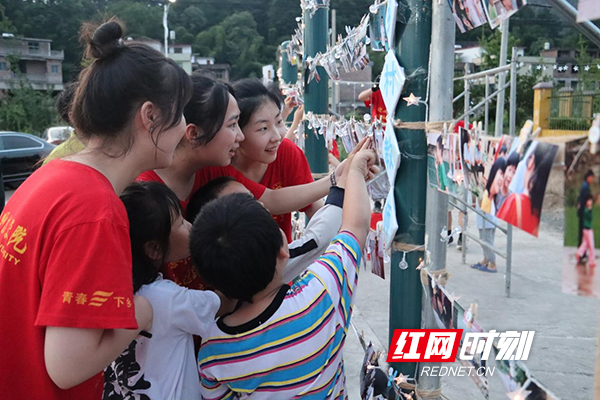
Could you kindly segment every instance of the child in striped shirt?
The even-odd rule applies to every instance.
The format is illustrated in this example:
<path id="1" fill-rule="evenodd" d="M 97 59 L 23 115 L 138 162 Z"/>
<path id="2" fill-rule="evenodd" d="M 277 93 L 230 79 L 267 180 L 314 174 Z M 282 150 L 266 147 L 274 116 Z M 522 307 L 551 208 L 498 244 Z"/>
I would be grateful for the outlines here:
<path id="1" fill-rule="evenodd" d="M 198 356 L 202 395 L 206 399 L 252 398 L 259 399 L 288 399 L 295 398 L 334 399 L 347 397 L 342 352 L 352 310 L 352 299 L 357 283 L 360 257 L 369 227 L 370 210 L 365 178 L 372 175 L 375 155 L 366 142 L 360 151 L 352 155 L 340 181 L 346 188 L 341 229 L 322 256 L 316 261 L 289 287 L 282 277 L 289 255 L 286 237 L 267 211 L 249 195 L 240 193 L 227 195 L 207 204 L 195 220 L 190 239 L 192 259 L 200 275 L 229 298 L 237 299 L 241 302 L 235 311 L 218 319 L 208 330 Z"/>

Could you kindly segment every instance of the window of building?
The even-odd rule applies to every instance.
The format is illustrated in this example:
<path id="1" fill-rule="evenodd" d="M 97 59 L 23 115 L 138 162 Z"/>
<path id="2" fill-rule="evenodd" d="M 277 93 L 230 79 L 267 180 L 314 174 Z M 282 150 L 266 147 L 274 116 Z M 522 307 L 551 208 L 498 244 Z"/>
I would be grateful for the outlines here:
<path id="1" fill-rule="evenodd" d="M 54 74 L 59 74 L 60 72 L 60 70 L 58 65 L 51 65 L 51 73 Z"/>
<path id="2" fill-rule="evenodd" d="M 39 53 L 39 43 L 37 42 L 28 42 L 28 48 L 30 53 Z"/>
<path id="3" fill-rule="evenodd" d="M 8 70 L 8 67 L 6 62 L 0 62 L 0 71 L 4 71 Z"/>
<path id="4" fill-rule="evenodd" d="M 178 47 L 174 48 L 174 53 L 178 54 L 182 54 L 183 53 L 183 49 L 181 47 Z"/>
<path id="5" fill-rule="evenodd" d="M 216 78 L 219 79 L 223 79 L 224 77 L 224 72 L 221 70 L 216 70 L 214 73 Z"/>

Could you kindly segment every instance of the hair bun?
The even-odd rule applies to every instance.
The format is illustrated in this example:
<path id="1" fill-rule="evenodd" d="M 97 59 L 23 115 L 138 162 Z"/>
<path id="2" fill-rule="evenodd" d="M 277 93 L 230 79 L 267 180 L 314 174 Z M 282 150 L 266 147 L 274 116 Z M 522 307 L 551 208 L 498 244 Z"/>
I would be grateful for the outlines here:
<path id="1" fill-rule="evenodd" d="M 113 54 L 119 49 L 123 47 L 122 39 L 124 28 L 120 21 L 113 19 L 96 28 L 88 24 L 84 24 L 82 28 L 82 40 L 87 44 L 86 55 L 93 58 L 100 59 L 105 58 Z"/>

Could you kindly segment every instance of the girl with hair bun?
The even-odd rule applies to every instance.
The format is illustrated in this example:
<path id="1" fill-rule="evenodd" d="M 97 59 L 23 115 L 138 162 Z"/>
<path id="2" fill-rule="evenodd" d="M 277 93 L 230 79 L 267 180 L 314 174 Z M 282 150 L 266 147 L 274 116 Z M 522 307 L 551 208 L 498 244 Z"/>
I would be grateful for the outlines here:
<path id="1" fill-rule="evenodd" d="M 171 60 L 146 45 L 122 42 L 123 27 L 118 21 L 112 20 L 95 29 L 90 25 L 84 25 L 81 36 L 87 47 L 85 54 L 93 60 L 81 73 L 71 109 L 72 122 L 87 147 L 79 153 L 50 162 L 31 175 L 12 196 L 0 217 L 0 294 L 0 315 L 6 323 L 0 334 L 0 345 L 3 349 L 0 388 L 3 397 L 13 399 L 87 399 L 102 398 L 102 370 L 118 356 L 141 331 L 150 328 L 153 314 L 149 301 L 133 294 L 131 249 L 127 213 L 118 195 L 142 172 L 150 169 L 169 167 L 175 149 L 185 131 L 184 107 L 191 95 L 190 77 Z"/>

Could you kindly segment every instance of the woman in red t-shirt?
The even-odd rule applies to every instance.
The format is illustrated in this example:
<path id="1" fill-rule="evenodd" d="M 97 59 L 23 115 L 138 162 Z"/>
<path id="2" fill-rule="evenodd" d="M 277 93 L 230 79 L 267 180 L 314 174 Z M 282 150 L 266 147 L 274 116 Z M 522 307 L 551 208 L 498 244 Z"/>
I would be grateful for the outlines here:
<path id="1" fill-rule="evenodd" d="M 233 89 L 230 85 L 217 81 L 205 76 L 194 74 L 192 78 L 193 86 L 193 94 L 184 111 L 187 124 L 185 135 L 177 147 L 171 166 L 167 168 L 145 172 L 136 179 L 143 181 L 157 181 L 165 184 L 174 191 L 180 200 L 185 213 L 190 197 L 203 185 L 220 176 L 229 175 L 245 185 L 257 199 L 261 201 L 275 214 L 283 214 L 308 205 L 326 194 L 330 186 L 328 178 L 313 183 L 283 190 L 273 190 L 251 180 L 229 165 L 244 138 L 238 123 L 240 113 Z M 171 263 L 162 270 L 166 277 L 181 285 L 194 289 L 204 288 L 189 259 Z M 209 168 L 211 166 L 222 168 Z"/>
<path id="2" fill-rule="evenodd" d="M 15 192 L 0 217 L 0 245 L 4 257 L 0 258 L 0 317 L 5 323 L 0 332 L 0 346 L 3 350 L 0 368 L 0 393 L 6 399 L 99 399 L 102 395 L 102 370 L 119 355 L 138 334 L 152 325 L 152 309 L 148 301 L 133 294 L 131 254 L 127 213 L 118 195 L 138 174 L 147 169 L 167 167 L 171 162 L 173 153 L 185 130 L 182 110 L 191 93 L 191 82 L 185 71 L 157 51 L 142 44 L 122 41 L 122 26 L 116 21 L 109 21 L 94 31 L 85 25 L 83 39 L 87 44 L 86 56 L 91 64 L 81 72 L 77 91 L 71 107 L 72 122 L 85 140 L 86 149 L 61 160 L 52 161 L 35 172 Z"/>
<path id="3" fill-rule="evenodd" d="M 285 127 L 281 114 L 281 100 L 279 96 L 270 90 L 257 79 L 244 79 L 234 83 L 234 88 L 240 109 L 240 118 L 239 123 L 245 138 L 231 164 L 246 177 L 272 190 L 314 182 L 311 172 L 305 156 L 301 149 L 288 139 L 282 139 L 281 132 Z M 291 213 L 287 213 L 274 216 L 280 227 L 284 231 L 289 242 L 291 242 Z M 301 209 L 309 218 L 324 205 L 321 199 Z"/>

